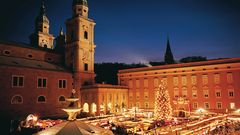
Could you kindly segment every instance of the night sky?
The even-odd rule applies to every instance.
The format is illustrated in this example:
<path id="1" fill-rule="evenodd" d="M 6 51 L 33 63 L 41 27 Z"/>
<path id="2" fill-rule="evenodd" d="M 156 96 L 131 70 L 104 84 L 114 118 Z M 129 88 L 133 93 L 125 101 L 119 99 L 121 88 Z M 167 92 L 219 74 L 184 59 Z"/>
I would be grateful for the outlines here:
<path id="1" fill-rule="evenodd" d="M 95 28 L 95 44 L 97 45 L 95 58 L 97 62 L 118 62 L 133 63 L 152 61 L 162 61 L 166 46 L 167 35 L 169 35 L 172 50 L 176 60 L 189 56 L 205 56 L 209 59 L 218 58 L 240 57 L 240 0 L 88 0 L 90 11 L 90 18 L 94 19 L 97 24 Z M 0 6 L 0 40 L 29 43 L 28 37 L 34 30 L 34 21 L 40 10 L 41 0 L 6 0 L 2 0 Z M 71 17 L 72 13 L 71 6 L 73 0 L 46 0 L 46 7 L 47 15 L 50 21 L 50 32 L 56 37 L 61 27 L 65 27 L 65 20 Z"/>

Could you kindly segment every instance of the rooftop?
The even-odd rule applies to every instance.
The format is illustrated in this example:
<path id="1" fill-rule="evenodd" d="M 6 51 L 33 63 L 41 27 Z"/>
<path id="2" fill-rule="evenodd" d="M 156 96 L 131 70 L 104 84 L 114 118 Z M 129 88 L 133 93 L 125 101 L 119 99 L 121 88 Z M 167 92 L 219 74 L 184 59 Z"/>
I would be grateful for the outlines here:
<path id="1" fill-rule="evenodd" d="M 29 68 L 45 70 L 51 70 L 56 71 L 69 72 L 69 71 L 65 69 L 65 68 L 55 64 L 46 62 L 45 61 L 41 61 L 30 59 L 21 58 L 13 57 L 4 56 L 0 56 L 0 65 L 3 66 L 11 66 L 16 67 Z"/>
<path id="2" fill-rule="evenodd" d="M 155 70 L 166 69 L 178 68 L 189 67 L 203 66 L 212 65 L 224 64 L 233 63 L 238 63 L 240 62 L 240 58 L 227 58 L 223 59 L 219 59 L 211 60 L 200 62 L 183 63 L 177 64 L 173 64 L 157 66 L 150 67 L 136 68 L 121 70 L 119 70 L 120 75 L 122 73 L 136 72 L 147 71 Z"/>

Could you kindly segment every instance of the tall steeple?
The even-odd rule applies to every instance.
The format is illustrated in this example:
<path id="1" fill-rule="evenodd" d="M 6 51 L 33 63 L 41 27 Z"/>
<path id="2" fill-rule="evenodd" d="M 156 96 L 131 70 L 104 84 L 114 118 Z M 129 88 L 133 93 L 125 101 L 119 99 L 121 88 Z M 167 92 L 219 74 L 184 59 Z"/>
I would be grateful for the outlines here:
<path id="1" fill-rule="evenodd" d="M 34 33 L 30 35 L 30 41 L 33 46 L 38 47 L 42 47 L 50 49 L 53 49 L 53 43 L 54 39 L 53 35 L 49 34 L 49 29 L 50 25 L 49 20 L 46 14 L 46 11 L 45 4 L 44 0 L 42 0 L 42 4 L 40 8 L 40 11 L 38 15 L 35 20 L 35 29 Z"/>
<path id="2" fill-rule="evenodd" d="M 169 37 L 167 37 L 167 45 L 165 54 L 164 58 L 165 56 L 165 63 L 168 64 L 174 64 L 175 62 L 174 57 L 171 50 L 170 44 Z"/>

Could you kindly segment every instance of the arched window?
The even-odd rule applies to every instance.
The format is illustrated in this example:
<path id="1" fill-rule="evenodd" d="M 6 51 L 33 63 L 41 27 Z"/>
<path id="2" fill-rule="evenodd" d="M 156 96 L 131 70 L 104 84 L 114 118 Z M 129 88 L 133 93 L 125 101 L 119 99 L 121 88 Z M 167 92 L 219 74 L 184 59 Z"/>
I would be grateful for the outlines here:
<path id="1" fill-rule="evenodd" d="M 22 96 L 18 95 L 14 95 L 11 100 L 11 104 L 22 104 L 23 103 L 23 99 Z"/>
<path id="2" fill-rule="evenodd" d="M 97 105 L 94 103 L 93 102 L 91 106 L 92 112 L 92 113 L 96 113 L 97 111 Z"/>
<path id="3" fill-rule="evenodd" d="M 89 112 L 89 107 L 88 103 L 85 103 L 83 106 L 83 111 L 85 112 Z"/>
<path id="4" fill-rule="evenodd" d="M 45 96 L 39 96 L 37 101 L 40 103 L 45 103 L 46 101 L 46 100 Z"/>
<path id="5" fill-rule="evenodd" d="M 66 101 L 64 96 L 60 96 L 59 98 L 59 102 L 65 102 Z"/>
<path id="6" fill-rule="evenodd" d="M 87 39 L 88 39 L 88 32 L 86 30 L 84 33 L 84 38 Z"/>

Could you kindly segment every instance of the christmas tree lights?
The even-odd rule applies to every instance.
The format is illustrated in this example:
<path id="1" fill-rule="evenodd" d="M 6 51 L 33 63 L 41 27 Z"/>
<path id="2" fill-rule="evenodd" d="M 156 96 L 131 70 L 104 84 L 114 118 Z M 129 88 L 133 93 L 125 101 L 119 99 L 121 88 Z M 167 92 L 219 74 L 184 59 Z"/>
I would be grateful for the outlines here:
<path id="1" fill-rule="evenodd" d="M 154 112 L 154 116 L 156 120 L 170 120 L 172 117 L 172 108 L 170 103 L 170 99 L 168 91 L 166 87 L 166 82 L 163 81 L 165 80 L 161 80 L 161 82 L 158 88 L 156 89 L 155 94 L 155 101 Z"/>

